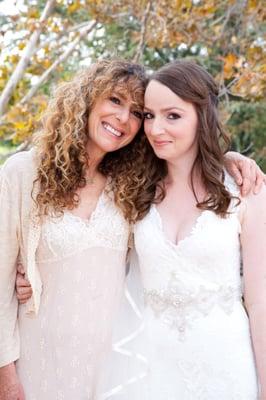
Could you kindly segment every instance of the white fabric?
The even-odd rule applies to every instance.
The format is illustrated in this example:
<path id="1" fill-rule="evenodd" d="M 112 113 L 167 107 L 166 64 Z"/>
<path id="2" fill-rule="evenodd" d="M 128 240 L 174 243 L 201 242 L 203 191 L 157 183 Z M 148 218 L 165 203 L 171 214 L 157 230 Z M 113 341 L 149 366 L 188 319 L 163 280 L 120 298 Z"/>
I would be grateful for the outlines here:
<path id="1" fill-rule="evenodd" d="M 232 203 L 231 213 L 225 220 L 208 211 L 204 211 L 198 219 L 190 235 L 175 245 L 168 240 L 164 233 L 160 216 L 155 206 L 152 206 L 147 216 L 135 226 L 135 244 L 138 255 L 143 292 L 144 306 L 139 324 L 143 326 L 141 332 L 127 346 L 127 350 L 133 354 L 139 353 L 146 361 L 146 373 L 129 386 L 125 384 L 128 378 L 142 366 L 138 366 L 134 357 L 125 359 L 115 374 L 121 374 L 120 391 L 106 398 L 131 400 L 257 400 L 257 380 L 250 336 L 248 317 L 243 306 L 240 272 L 240 244 L 239 240 L 240 226 L 237 213 L 238 206 L 234 208 Z"/>
<path id="2" fill-rule="evenodd" d="M 40 229 L 40 224 L 36 223 L 36 205 L 33 200 L 38 190 L 38 184 L 33 188 L 33 183 L 36 178 L 38 161 L 34 150 L 18 153 L 10 157 L 0 169 L 0 284 L 0 367 L 7 365 L 19 358 L 19 336 L 17 320 L 18 303 L 15 291 L 16 268 L 18 259 L 18 256 L 25 268 L 27 277 L 32 287 L 32 297 L 27 303 L 27 310 L 28 314 L 34 315 L 38 313 L 42 285 L 35 261 L 35 254 L 39 239 Z"/>
<path id="3" fill-rule="evenodd" d="M 26 315 L 24 305 L 19 308 L 19 329 L 21 341 L 21 355 L 17 365 L 18 373 L 25 391 L 27 400 L 93 400 L 97 398 L 97 390 L 106 357 L 111 348 L 111 341 L 113 321 L 124 288 L 125 268 L 129 227 L 122 215 L 104 192 L 98 202 L 96 209 L 88 221 L 75 216 L 66 211 L 62 217 L 55 219 L 47 219 L 41 230 L 41 237 L 37 251 L 37 266 L 40 272 L 43 288 L 39 313 L 35 318 L 30 318 Z"/>

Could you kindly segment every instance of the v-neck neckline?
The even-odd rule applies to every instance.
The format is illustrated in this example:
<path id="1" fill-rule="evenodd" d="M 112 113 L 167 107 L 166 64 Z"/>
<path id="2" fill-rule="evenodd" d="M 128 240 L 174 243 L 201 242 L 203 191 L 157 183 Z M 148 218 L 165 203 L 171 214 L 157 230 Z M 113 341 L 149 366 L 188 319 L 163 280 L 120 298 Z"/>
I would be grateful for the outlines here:
<path id="1" fill-rule="evenodd" d="M 100 194 L 98 198 L 95 206 L 89 217 L 82 217 L 75 214 L 69 210 L 66 211 L 66 213 L 75 219 L 85 223 L 86 224 L 91 224 L 95 219 L 96 218 L 99 211 L 100 207 L 102 204 L 107 195 L 106 194 L 106 190 L 107 184 L 106 184 Z"/>
<path id="2" fill-rule="evenodd" d="M 166 233 L 163 226 L 163 221 L 159 211 L 158 210 L 155 204 L 152 205 L 152 210 L 153 210 L 161 233 L 164 239 L 164 241 L 174 248 L 177 249 L 183 244 L 191 240 L 194 236 L 197 231 L 202 220 L 208 212 L 210 210 L 203 210 L 200 214 L 195 220 L 189 233 L 183 238 L 179 240 L 176 243 L 167 237 Z"/>

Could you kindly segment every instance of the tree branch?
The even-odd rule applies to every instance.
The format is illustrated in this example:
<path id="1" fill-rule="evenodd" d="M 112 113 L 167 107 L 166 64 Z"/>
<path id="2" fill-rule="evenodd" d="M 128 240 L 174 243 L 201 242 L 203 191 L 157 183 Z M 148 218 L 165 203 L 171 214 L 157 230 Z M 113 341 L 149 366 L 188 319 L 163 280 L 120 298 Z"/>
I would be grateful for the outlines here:
<path id="1" fill-rule="evenodd" d="M 39 79 L 37 83 L 34 85 L 32 87 L 29 91 L 23 98 L 20 102 L 19 104 L 23 104 L 30 100 L 35 94 L 38 90 L 41 85 L 46 81 L 48 77 L 56 68 L 60 63 L 64 62 L 75 49 L 80 40 L 84 38 L 87 34 L 91 32 L 97 23 L 97 21 L 92 21 L 92 23 L 91 23 L 82 29 L 79 35 L 59 58 L 51 65 Z"/>
<path id="2" fill-rule="evenodd" d="M 52 42 L 56 40 L 57 41 L 61 38 L 67 35 L 72 32 L 78 31 L 83 28 L 87 26 L 89 23 L 89 21 L 86 21 L 79 24 L 74 25 L 66 30 L 64 30 L 56 34 L 56 38 L 55 36 L 51 37 L 44 41 L 40 43 L 40 45 L 36 48 L 35 52 L 37 52 L 43 48 L 48 45 Z"/>
<path id="3" fill-rule="evenodd" d="M 29 138 L 27 139 L 17 147 L 15 148 L 17 149 L 13 150 L 6 154 L 2 155 L 0 155 L 0 161 L 4 161 L 5 160 L 12 155 L 24 150 L 27 150 L 31 142 L 31 138 Z"/>
<path id="4" fill-rule="evenodd" d="M 29 63 L 31 57 L 35 49 L 41 33 L 42 29 L 44 25 L 44 22 L 49 16 L 52 12 L 55 5 L 56 0 L 48 0 L 39 21 L 38 25 L 36 29 L 32 34 L 20 60 L 5 87 L 0 98 L 0 117 L 4 113 L 7 105 L 14 90 L 22 76 Z"/>
<path id="5" fill-rule="evenodd" d="M 148 17 L 151 9 L 152 1 L 153 0 L 149 0 L 147 4 L 146 8 L 141 21 L 141 28 L 140 37 L 140 41 L 134 56 L 133 59 L 134 62 L 139 62 L 139 61 L 143 54 L 145 44 L 145 40 L 147 27 Z"/>

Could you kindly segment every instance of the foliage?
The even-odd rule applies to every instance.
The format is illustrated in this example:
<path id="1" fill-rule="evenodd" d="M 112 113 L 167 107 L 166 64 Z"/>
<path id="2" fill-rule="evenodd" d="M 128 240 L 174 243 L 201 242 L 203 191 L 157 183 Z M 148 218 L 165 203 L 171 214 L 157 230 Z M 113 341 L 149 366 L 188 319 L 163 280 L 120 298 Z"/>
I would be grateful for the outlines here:
<path id="1" fill-rule="evenodd" d="M 232 133 L 235 148 L 244 152 L 248 148 L 261 164 L 265 153 L 265 117 L 263 111 L 266 82 L 265 31 L 266 10 L 263 2 L 256 0 L 119 0 L 113 2 L 109 0 L 57 0 L 50 14 L 44 22 L 39 22 L 47 1 L 25 0 L 23 9 L 16 15 L 0 15 L 1 30 L 0 43 L 0 90 L 4 90 L 23 55 L 33 33 L 41 27 L 41 34 L 20 80 L 14 88 L 5 113 L 0 122 L 0 137 L 10 139 L 15 143 L 20 143 L 26 140 L 38 126 L 41 113 L 45 109 L 48 97 L 55 83 L 62 79 L 68 79 L 76 70 L 98 58 L 118 56 L 142 61 L 149 69 L 154 69 L 173 59 L 183 57 L 195 59 L 207 68 L 216 78 L 220 85 L 221 97 L 225 104 L 229 129 Z M 77 44 L 73 50 L 62 63 L 55 63 L 62 56 L 75 40 Z M 97 21 L 96 25 L 82 37 L 81 32 L 93 20 Z M 38 91 L 30 99 L 24 101 L 31 88 L 37 84 Z M 43 83 L 41 79 L 48 70 L 49 75 Z"/>
<path id="2" fill-rule="evenodd" d="M 262 167 L 265 172 L 266 170 L 266 112 L 265 114 L 266 106 L 266 101 L 262 102 L 232 102 L 230 107 L 231 115 L 227 125 L 232 135 L 232 149 L 254 158 L 255 157 Z"/>

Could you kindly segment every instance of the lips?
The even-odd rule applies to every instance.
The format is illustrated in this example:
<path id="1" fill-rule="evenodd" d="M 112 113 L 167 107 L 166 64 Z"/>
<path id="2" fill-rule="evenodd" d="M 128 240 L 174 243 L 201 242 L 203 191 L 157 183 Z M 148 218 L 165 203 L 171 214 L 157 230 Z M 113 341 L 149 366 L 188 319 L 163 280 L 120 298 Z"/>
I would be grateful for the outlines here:
<path id="1" fill-rule="evenodd" d="M 153 145 L 160 146 L 166 145 L 172 143 L 171 141 L 163 140 L 159 141 L 155 141 L 153 143 L 155 144 Z"/>
<path id="2" fill-rule="evenodd" d="M 102 124 L 104 128 L 106 131 L 114 136 L 119 138 L 120 137 L 125 134 L 124 133 L 124 132 L 117 129 L 113 127 L 113 126 L 106 122 L 102 122 Z"/>

